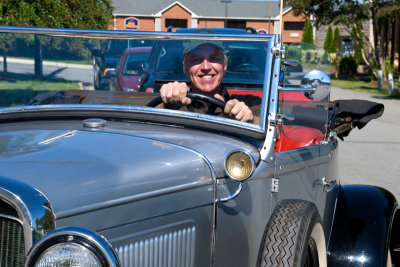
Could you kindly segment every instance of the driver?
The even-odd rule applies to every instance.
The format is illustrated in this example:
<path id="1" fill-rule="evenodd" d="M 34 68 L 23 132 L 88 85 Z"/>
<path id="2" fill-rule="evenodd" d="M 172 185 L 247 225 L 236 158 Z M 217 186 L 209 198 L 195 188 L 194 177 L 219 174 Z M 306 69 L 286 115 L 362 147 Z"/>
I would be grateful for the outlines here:
<path id="1" fill-rule="evenodd" d="M 259 125 L 259 113 L 261 98 L 251 95 L 229 95 L 227 91 L 222 84 L 222 80 L 227 69 L 227 58 L 222 43 L 211 41 L 185 41 L 183 45 L 184 49 L 183 72 L 189 77 L 191 84 L 190 89 L 185 82 L 171 82 L 163 85 L 160 90 L 160 94 L 163 102 L 162 107 L 175 109 L 186 110 L 199 113 L 210 113 L 219 116 L 225 116 L 245 122 L 251 122 Z M 204 101 L 190 99 L 185 94 L 189 91 L 203 93 L 220 100 L 226 103 L 224 109 L 218 108 L 210 112 L 211 104 Z"/>

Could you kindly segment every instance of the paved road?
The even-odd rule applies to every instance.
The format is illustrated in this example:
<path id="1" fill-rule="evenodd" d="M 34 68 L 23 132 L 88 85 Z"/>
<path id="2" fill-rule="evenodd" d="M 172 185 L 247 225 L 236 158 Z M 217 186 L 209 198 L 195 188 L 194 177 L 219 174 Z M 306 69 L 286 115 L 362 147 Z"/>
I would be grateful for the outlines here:
<path id="1" fill-rule="evenodd" d="M 332 88 L 331 99 L 361 99 L 383 103 L 385 106 L 384 114 L 380 118 L 370 121 L 362 130 L 353 129 L 349 136 L 339 143 L 339 171 L 340 179 L 342 184 L 370 184 L 385 187 L 395 194 L 398 200 L 400 200 L 400 100 L 396 100 L 383 97 L 355 91 Z"/>

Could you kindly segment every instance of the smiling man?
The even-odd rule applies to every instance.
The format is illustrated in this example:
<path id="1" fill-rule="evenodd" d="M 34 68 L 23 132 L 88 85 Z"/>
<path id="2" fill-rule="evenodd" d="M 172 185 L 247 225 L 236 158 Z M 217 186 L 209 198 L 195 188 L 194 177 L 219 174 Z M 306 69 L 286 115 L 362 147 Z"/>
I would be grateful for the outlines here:
<path id="1" fill-rule="evenodd" d="M 215 115 L 222 115 L 242 121 L 246 122 L 259 123 L 258 114 L 253 114 L 254 108 L 250 108 L 260 103 L 260 99 L 250 95 L 246 96 L 229 95 L 222 83 L 223 78 L 227 68 L 227 58 L 222 43 L 218 42 L 204 41 L 185 41 L 183 45 L 184 47 L 184 52 L 183 72 L 189 77 L 191 84 L 190 89 L 185 82 L 175 82 L 164 84 L 160 90 L 160 94 L 165 107 L 169 108 L 182 109 L 202 113 L 208 113 L 209 104 L 202 101 L 189 99 L 186 95 L 188 91 L 203 93 L 218 99 L 226 103 L 224 110 L 216 110 L 212 112 Z"/>

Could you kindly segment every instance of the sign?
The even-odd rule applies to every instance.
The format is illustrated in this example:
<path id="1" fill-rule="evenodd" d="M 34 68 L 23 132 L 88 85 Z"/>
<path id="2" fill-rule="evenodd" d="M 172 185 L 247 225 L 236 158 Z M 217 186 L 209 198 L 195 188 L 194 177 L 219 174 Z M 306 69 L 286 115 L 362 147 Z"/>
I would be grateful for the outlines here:
<path id="1" fill-rule="evenodd" d="M 126 19 L 125 20 L 125 24 L 124 22 L 125 28 L 125 30 L 139 30 L 139 20 L 135 18 L 131 17 Z"/>
<path id="2" fill-rule="evenodd" d="M 268 31 L 264 29 L 260 29 L 256 32 L 259 34 L 268 34 Z"/>

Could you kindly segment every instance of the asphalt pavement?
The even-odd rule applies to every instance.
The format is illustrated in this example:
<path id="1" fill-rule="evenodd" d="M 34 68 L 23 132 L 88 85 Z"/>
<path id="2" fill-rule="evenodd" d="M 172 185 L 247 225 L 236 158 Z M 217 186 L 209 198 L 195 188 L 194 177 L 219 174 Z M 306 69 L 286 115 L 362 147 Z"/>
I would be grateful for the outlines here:
<path id="1" fill-rule="evenodd" d="M 382 103 L 385 107 L 384 113 L 380 118 L 370 121 L 365 127 L 360 130 L 356 128 L 352 130 L 349 136 L 342 141 L 339 140 L 339 173 L 341 184 L 368 184 L 383 187 L 395 194 L 396 197 L 400 202 L 400 100 L 392 99 L 385 97 L 362 92 L 358 92 L 344 89 L 332 88 L 331 95 L 331 100 L 342 99 L 362 99 Z"/>

